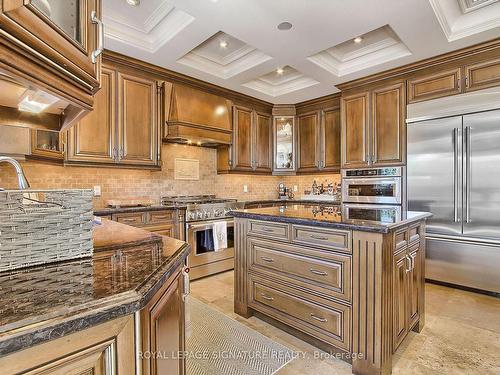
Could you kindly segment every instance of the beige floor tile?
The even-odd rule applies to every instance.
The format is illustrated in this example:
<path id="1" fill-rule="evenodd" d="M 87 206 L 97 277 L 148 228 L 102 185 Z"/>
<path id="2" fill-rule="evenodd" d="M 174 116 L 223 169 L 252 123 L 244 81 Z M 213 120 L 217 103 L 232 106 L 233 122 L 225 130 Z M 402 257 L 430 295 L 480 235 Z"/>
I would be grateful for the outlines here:
<path id="1" fill-rule="evenodd" d="M 393 358 L 393 375 L 500 375 L 500 299 L 432 284 L 426 284 L 426 324 L 421 333 L 410 332 L 407 338 L 398 349 Z M 255 317 L 244 319 L 233 312 L 233 272 L 227 272 L 192 282 L 192 296 L 210 305 L 247 326 L 284 345 L 303 354 L 279 371 L 277 375 L 342 375 L 351 373 L 351 365 L 337 359 L 319 359 L 314 357 L 315 347 Z"/>

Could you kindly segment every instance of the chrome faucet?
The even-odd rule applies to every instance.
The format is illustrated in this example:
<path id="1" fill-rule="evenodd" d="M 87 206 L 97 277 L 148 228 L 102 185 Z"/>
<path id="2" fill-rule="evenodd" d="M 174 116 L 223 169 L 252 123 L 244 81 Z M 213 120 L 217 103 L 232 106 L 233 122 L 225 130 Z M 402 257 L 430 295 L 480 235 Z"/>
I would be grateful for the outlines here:
<path id="1" fill-rule="evenodd" d="M 6 162 L 12 164 L 16 170 L 17 175 L 18 179 L 19 189 L 22 190 L 27 189 L 31 186 L 30 185 L 24 174 L 23 170 L 19 162 L 13 158 L 4 156 L 0 156 L 0 163 L 2 162 Z M 0 188 L 0 190 L 5 190 L 1 188 Z"/>

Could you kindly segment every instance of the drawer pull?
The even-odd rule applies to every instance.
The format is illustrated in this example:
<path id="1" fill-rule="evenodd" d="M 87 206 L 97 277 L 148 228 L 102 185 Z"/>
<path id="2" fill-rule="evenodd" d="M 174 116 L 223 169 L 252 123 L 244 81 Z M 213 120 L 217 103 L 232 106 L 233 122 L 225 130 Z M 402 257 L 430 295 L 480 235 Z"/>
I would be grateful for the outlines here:
<path id="1" fill-rule="evenodd" d="M 262 260 L 266 262 L 270 262 L 268 263 L 274 262 L 274 259 L 266 257 L 261 257 Z"/>
<path id="2" fill-rule="evenodd" d="M 121 219 L 123 222 L 135 222 L 138 220 L 135 218 L 125 218 Z"/>
<path id="3" fill-rule="evenodd" d="M 312 313 L 310 314 L 311 318 L 312 318 L 322 323 L 326 323 L 327 321 L 327 319 L 319 317 Z"/>
<path id="4" fill-rule="evenodd" d="M 319 271 L 314 269 L 310 269 L 310 272 L 316 275 L 325 276 L 329 275 L 327 273 L 323 271 Z"/>
<path id="5" fill-rule="evenodd" d="M 273 233 L 274 231 L 274 229 L 270 228 L 263 228 L 261 229 L 265 232 Z"/>
<path id="6" fill-rule="evenodd" d="M 312 234 L 311 233 L 310 238 L 312 238 L 317 240 L 328 241 L 329 239 L 329 238 L 324 236 L 320 236 Z"/>
<path id="7" fill-rule="evenodd" d="M 270 297 L 262 293 L 261 296 L 262 298 L 268 301 L 272 301 L 275 299 L 272 297 Z"/>

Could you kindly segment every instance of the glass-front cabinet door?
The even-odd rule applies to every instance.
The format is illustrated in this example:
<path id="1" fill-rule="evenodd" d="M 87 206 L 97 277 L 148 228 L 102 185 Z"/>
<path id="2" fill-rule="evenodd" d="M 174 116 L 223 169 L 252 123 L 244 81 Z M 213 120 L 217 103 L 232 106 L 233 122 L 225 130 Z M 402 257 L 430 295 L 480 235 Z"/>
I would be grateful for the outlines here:
<path id="1" fill-rule="evenodd" d="M 57 70 L 65 71 L 78 77 L 91 84 L 98 84 L 99 69 L 98 64 L 103 45 L 103 26 L 101 20 L 101 0 L 11 0 L 2 2 L 2 8 L 0 12 L 0 21 L 8 39 L 14 43 L 23 43 L 54 63 Z"/>
<path id="2" fill-rule="evenodd" d="M 274 119 L 274 158 L 273 173 L 278 174 L 285 173 L 291 173 L 295 172 L 295 156 L 296 151 L 295 142 L 295 116 L 276 116 Z"/>

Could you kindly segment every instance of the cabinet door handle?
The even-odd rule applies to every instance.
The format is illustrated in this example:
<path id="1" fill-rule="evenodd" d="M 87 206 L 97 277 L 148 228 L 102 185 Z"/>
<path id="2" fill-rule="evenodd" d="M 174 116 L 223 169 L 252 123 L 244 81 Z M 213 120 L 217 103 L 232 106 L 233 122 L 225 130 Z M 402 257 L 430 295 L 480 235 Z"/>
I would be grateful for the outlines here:
<path id="1" fill-rule="evenodd" d="M 320 236 L 312 234 L 311 233 L 310 238 L 318 240 L 327 241 L 328 241 L 328 237 Z"/>
<path id="2" fill-rule="evenodd" d="M 102 54 L 104 46 L 104 27 L 103 22 L 97 17 L 97 13 L 94 9 L 91 13 L 91 22 L 98 25 L 98 46 L 96 50 L 92 51 L 91 56 L 91 60 L 94 65 L 97 61 L 97 57 Z"/>
<path id="3" fill-rule="evenodd" d="M 275 299 L 272 297 L 270 297 L 262 293 L 261 296 L 262 298 L 268 301 L 272 301 Z"/>
<path id="4" fill-rule="evenodd" d="M 412 263 L 411 256 L 407 255 L 406 256 L 405 258 L 407 262 L 407 268 L 406 266 L 405 272 L 407 273 L 411 272 L 412 268 L 411 267 Z"/>
<path id="5" fill-rule="evenodd" d="M 268 263 L 274 262 L 274 259 L 267 257 L 261 257 L 262 260 L 266 262 L 270 262 Z"/>
<path id="6" fill-rule="evenodd" d="M 312 319 L 314 319 L 322 323 L 326 323 L 327 321 L 327 319 L 316 316 L 314 313 L 311 313 L 310 315 Z"/>
<path id="7" fill-rule="evenodd" d="M 327 273 L 323 271 L 319 271 L 311 268 L 310 271 L 312 273 L 316 275 L 322 276 L 326 276 L 328 275 Z"/>

